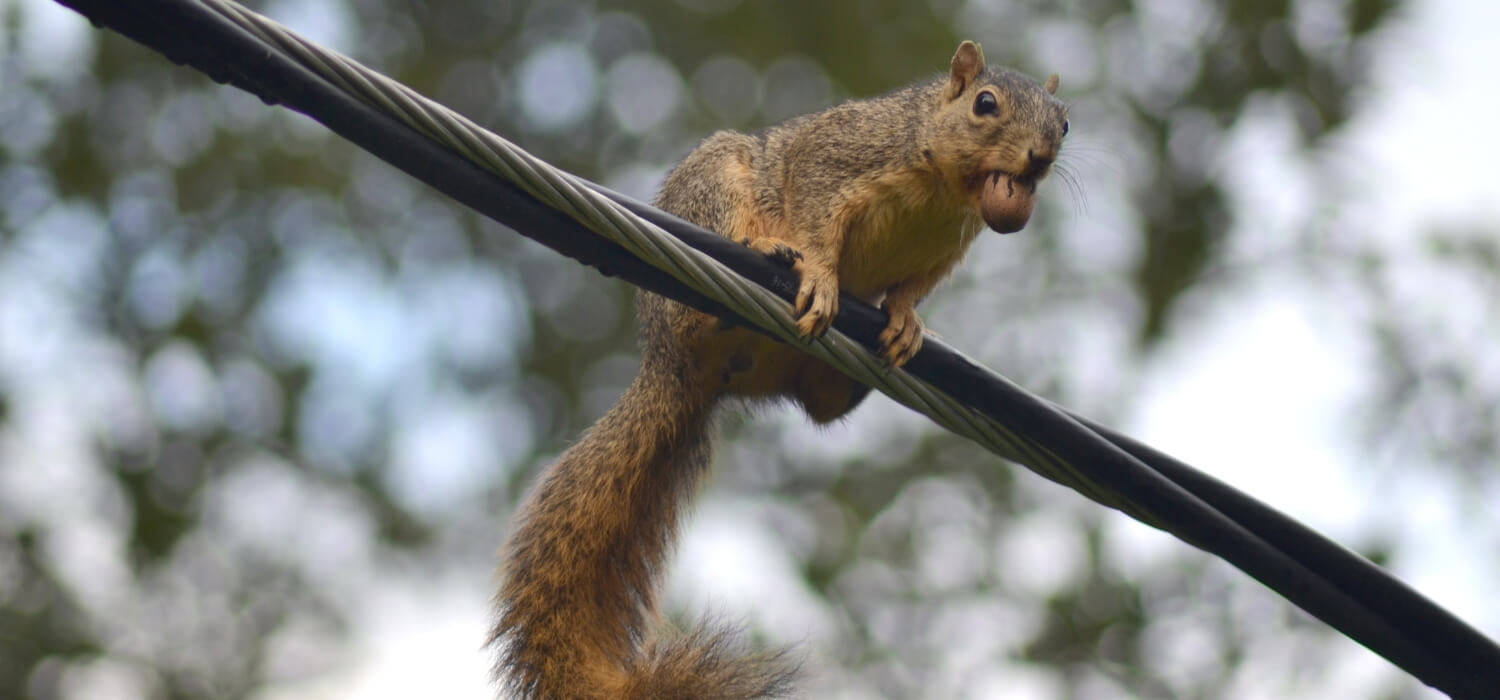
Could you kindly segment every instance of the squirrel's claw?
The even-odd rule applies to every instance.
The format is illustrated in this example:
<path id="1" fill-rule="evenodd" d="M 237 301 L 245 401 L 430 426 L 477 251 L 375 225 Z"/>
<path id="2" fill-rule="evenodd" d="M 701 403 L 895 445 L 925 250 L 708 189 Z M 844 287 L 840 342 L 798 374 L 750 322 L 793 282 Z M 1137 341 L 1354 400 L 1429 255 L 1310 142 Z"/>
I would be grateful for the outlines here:
<path id="1" fill-rule="evenodd" d="M 890 367 L 899 368 L 908 362 L 922 347 L 924 326 L 914 307 L 909 305 L 898 305 L 887 309 L 890 315 L 889 324 L 879 337 L 883 349 L 882 356 Z"/>
<path id="2" fill-rule="evenodd" d="M 753 240 L 747 237 L 740 240 L 742 244 L 763 255 L 771 261 L 787 268 L 792 268 L 804 258 L 802 252 L 785 241 L 772 237 L 764 237 Z"/>
<path id="3" fill-rule="evenodd" d="M 766 255 L 771 261 L 788 268 L 794 267 L 796 263 L 803 258 L 802 253 L 789 245 L 778 243 Z"/>

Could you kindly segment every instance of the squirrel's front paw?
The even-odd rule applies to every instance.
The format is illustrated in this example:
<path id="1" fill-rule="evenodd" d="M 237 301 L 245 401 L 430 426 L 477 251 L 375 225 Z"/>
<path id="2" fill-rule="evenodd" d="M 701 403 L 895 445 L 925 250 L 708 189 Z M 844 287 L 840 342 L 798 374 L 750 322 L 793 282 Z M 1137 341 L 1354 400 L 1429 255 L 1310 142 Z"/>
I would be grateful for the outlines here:
<path id="1" fill-rule="evenodd" d="M 810 264 L 805 259 L 795 266 L 802 275 L 794 309 L 798 316 L 797 324 L 800 332 L 805 339 L 821 336 L 831 325 L 837 313 L 839 294 L 837 276 L 830 268 Z"/>
<path id="2" fill-rule="evenodd" d="M 893 305 L 887 304 L 887 310 L 890 316 L 889 324 L 879 337 L 883 349 L 882 354 L 888 365 L 894 368 L 903 366 L 920 350 L 923 342 L 923 323 L 912 305 L 901 304 Z"/>

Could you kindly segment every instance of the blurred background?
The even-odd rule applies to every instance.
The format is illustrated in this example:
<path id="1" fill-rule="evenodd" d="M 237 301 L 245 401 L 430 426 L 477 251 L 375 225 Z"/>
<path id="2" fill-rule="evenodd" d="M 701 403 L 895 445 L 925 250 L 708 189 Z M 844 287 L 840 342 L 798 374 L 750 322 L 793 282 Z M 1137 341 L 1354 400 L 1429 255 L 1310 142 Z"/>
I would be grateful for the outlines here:
<path id="1" fill-rule="evenodd" d="M 667 168 L 715 128 L 747 129 L 940 74 L 961 37 L 982 41 L 987 58 L 1041 77 L 1057 71 L 1073 124 L 1060 167 L 1025 233 L 981 239 L 963 268 L 924 307 L 928 325 L 954 346 L 1026 387 L 1150 442 L 1252 493 L 1385 565 L 1491 636 L 1500 635 L 1500 479 L 1494 465 L 1500 431 L 1500 138 L 1494 130 L 1500 4 L 1444 0 L 1057 0 L 551 2 L 527 0 L 277 0 L 247 4 L 448 104 L 558 166 L 647 199 Z M 495 553 L 514 505 L 535 474 L 613 401 L 635 371 L 631 291 L 474 215 L 299 116 L 211 82 L 46 0 L 0 0 L 0 698 L 490 698 L 484 640 Z M 761 644 L 798 644 L 808 655 L 807 698 L 1424 698 L 1434 693 L 1221 562 L 994 458 L 876 395 L 840 426 L 818 431 L 785 409 L 725 418 L 713 483 L 689 526 L 667 588 L 673 615 L 718 614 L 742 621 Z"/>

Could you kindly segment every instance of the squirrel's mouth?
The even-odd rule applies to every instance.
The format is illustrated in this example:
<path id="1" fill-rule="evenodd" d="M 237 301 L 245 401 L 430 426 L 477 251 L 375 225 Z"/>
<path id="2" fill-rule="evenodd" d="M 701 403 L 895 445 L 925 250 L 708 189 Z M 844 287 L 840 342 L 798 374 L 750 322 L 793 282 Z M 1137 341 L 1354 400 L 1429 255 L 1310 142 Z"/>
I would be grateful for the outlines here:
<path id="1" fill-rule="evenodd" d="M 994 171 L 985 176 L 976 188 L 976 208 L 988 226 L 999 233 L 1009 233 L 1021 230 L 1027 223 L 1034 207 L 1037 183 L 1035 178 L 1014 176 L 1001 171 Z"/>

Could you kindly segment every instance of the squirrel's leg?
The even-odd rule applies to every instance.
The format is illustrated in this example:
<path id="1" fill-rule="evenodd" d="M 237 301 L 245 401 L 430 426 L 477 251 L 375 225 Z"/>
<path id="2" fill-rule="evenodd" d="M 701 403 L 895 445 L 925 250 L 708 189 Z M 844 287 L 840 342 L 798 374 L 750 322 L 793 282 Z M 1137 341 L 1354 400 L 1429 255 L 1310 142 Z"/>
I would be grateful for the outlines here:
<path id="1" fill-rule="evenodd" d="M 845 415 L 858 405 L 869 394 L 869 387 L 854 381 L 829 365 L 800 351 L 764 341 L 765 351 L 760 364 L 786 369 L 785 377 L 775 379 L 772 386 L 777 393 L 786 393 L 796 400 L 814 422 L 821 424 L 830 422 Z M 785 267 L 795 269 L 795 264 L 803 258 L 802 252 L 785 240 L 771 236 L 764 236 L 755 239 L 745 238 L 740 242 Z M 745 387 L 735 387 L 736 393 L 751 394 Z"/>
<path id="2" fill-rule="evenodd" d="M 899 367 L 907 363 L 922 348 L 924 325 L 916 310 L 917 303 L 926 296 L 946 273 L 945 271 L 920 275 L 904 280 L 888 290 L 882 306 L 889 315 L 888 325 L 880 336 L 883 357 L 891 367 Z"/>
<path id="3" fill-rule="evenodd" d="M 742 243 L 769 258 L 798 272 L 800 280 L 798 293 L 794 305 L 795 312 L 799 315 L 798 324 L 799 330 L 804 337 L 814 337 L 822 335 L 831 324 L 837 311 L 838 299 L 838 277 L 833 265 L 817 251 L 805 251 L 783 239 L 772 236 L 762 236 L 755 238 L 743 238 Z"/>
<path id="4" fill-rule="evenodd" d="M 838 311 L 840 287 L 838 268 L 845 254 L 847 238 L 854 222 L 868 210 L 868 202 L 860 197 L 814 206 L 810 203 L 789 225 L 798 233 L 795 237 L 802 242 L 803 259 L 797 263 L 796 268 L 800 275 L 800 286 L 794 306 L 799 316 L 797 325 L 805 338 L 821 336 L 831 325 Z"/>
<path id="5" fill-rule="evenodd" d="M 798 329 L 806 339 L 823 335 L 831 325 L 837 313 L 839 297 L 838 277 L 833 261 L 828 260 L 822 255 L 804 253 L 804 258 L 795 265 L 801 279 L 794 309 L 798 315 Z"/>
<path id="6" fill-rule="evenodd" d="M 870 387 L 855 381 L 822 361 L 804 355 L 793 380 L 793 396 L 802 406 L 811 420 L 820 424 L 826 424 L 844 416 L 858 406 L 869 393 Z"/>
<path id="7" fill-rule="evenodd" d="M 888 296 L 883 306 L 889 314 L 889 324 L 880 336 L 883 358 L 892 367 L 899 367 L 905 364 L 921 349 L 923 338 L 923 323 L 915 308 L 915 301 L 907 297 L 893 294 Z"/>

